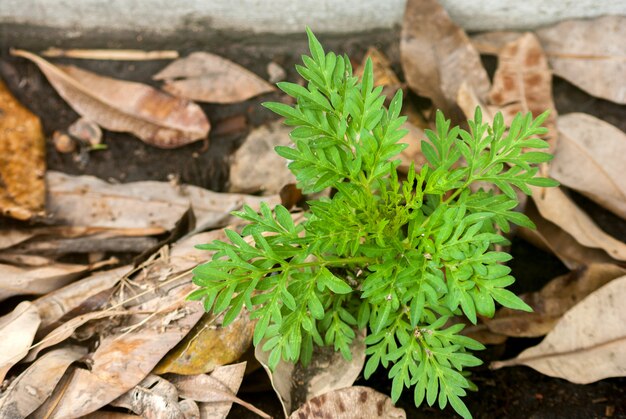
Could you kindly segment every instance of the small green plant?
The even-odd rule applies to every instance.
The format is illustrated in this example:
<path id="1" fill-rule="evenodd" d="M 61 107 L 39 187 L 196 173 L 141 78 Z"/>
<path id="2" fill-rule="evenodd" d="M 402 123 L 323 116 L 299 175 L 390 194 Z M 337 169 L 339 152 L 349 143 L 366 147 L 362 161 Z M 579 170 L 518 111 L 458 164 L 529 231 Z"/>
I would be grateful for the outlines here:
<path id="1" fill-rule="evenodd" d="M 303 56 L 304 66 L 296 66 L 308 86 L 279 82 L 278 87 L 298 102 L 292 107 L 278 102 L 263 105 L 285 118 L 285 124 L 295 127 L 291 133 L 295 147 L 276 147 L 277 153 L 291 162 L 289 166 L 304 193 L 315 193 L 330 187 L 336 191 L 332 197 L 311 201 L 305 220 L 296 225 L 286 207 L 261 205 L 260 214 L 248 207 L 234 214 L 248 222 L 240 234 L 227 229 L 229 243 L 218 241 L 199 247 L 216 252 L 211 261 L 194 269 L 194 282 L 200 287 L 189 298 L 202 299 L 206 310 L 224 314 L 224 325 L 231 323 L 245 306 L 257 320 L 253 343 L 269 353 L 269 366 L 274 369 L 280 360 L 310 362 L 314 345 L 331 345 L 348 360 L 356 329 L 368 328 L 366 378 L 381 365 L 389 369 L 394 403 L 406 387 L 414 387 L 415 405 L 438 403 L 442 409 L 449 402 L 462 417 L 471 417 L 461 398 L 474 387 L 465 370 L 482 362 L 468 351 L 483 349 L 481 344 L 460 334 L 462 324 L 447 326 L 451 317 L 463 314 L 474 324 L 478 315 L 493 317 L 497 303 L 510 308 L 530 311 L 530 307 L 505 288 L 515 282 L 508 267 L 501 265 L 512 257 L 493 248 L 508 241 L 497 231 L 509 232 L 510 223 L 533 228 L 533 223 L 524 215 L 512 210 L 518 203 L 514 187 L 530 195 L 529 185 L 554 186 L 556 181 L 536 176 L 536 164 L 551 160 L 551 154 L 524 150 L 546 148 L 548 144 L 537 137 L 548 131 L 540 126 L 547 116 L 517 115 L 507 131 L 501 113 L 496 116 L 491 127 L 483 122 L 478 108 L 468 130 L 452 127 L 440 111 L 436 116 L 436 132 L 427 131 L 428 141 L 422 141 L 422 150 L 429 163 L 417 170 L 412 165 L 405 180 L 399 181 L 396 158 L 405 146 L 397 142 L 407 133 L 400 128 L 406 118 L 400 116 L 402 95 L 399 90 L 386 110 L 381 87 L 374 87 L 372 63 L 368 60 L 361 80 L 353 76 L 349 58 L 326 53 L 313 34 L 308 31 L 311 56 Z M 495 185 L 503 194 L 469 187 L 478 183 Z"/>

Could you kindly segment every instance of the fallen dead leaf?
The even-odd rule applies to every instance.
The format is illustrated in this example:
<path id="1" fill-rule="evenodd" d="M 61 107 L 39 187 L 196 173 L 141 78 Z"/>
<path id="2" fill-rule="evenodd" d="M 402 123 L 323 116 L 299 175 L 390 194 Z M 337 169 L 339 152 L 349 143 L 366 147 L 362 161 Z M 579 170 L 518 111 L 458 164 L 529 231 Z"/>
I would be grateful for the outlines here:
<path id="1" fill-rule="evenodd" d="M 562 378 L 577 384 L 588 384 L 605 378 L 626 376 L 626 310 L 623 310 L 623 302 L 626 297 L 626 275 L 610 282 L 587 297 L 567 312 L 540 344 L 524 351 L 515 359 L 491 363 L 494 369 L 517 365 L 525 365 L 549 376 Z"/>
<path id="2" fill-rule="evenodd" d="M 605 16 L 594 19 L 586 20 L 574 20 L 562 22 L 554 26 L 538 30 L 537 34 L 546 50 L 552 68 L 555 74 L 569 81 L 594 96 L 606 99 L 621 104 L 626 104 L 626 86 L 624 82 L 626 78 L 626 45 L 623 41 L 626 37 L 626 16 Z"/>
<path id="3" fill-rule="evenodd" d="M 542 249 L 553 253 L 571 270 L 583 267 L 595 263 L 613 263 L 614 261 L 604 250 L 591 248 L 585 246 L 581 244 L 570 234 L 565 231 L 555 224 L 542 217 L 535 204 L 532 200 L 528 200 L 526 207 L 526 214 L 533 222 L 536 226 L 536 230 L 521 228 L 518 230 L 521 237 L 538 247 Z"/>
<path id="4" fill-rule="evenodd" d="M 475 34 L 470 37 L 472 44 L 480 54 L 491 55 L 498 55 L 504 46 L 509 43 L 515 41 L 521 37 L 524 33 L 509 31 L 493 31 L 489 32 L 486 32 Z"/>
<path id="5" fill-rule="evenodd" d="M 399 140 L 399 143 L 407 144 L 407 147 L 400 153 L 399 157 L 401 162 L 397 170 L 407 173 L 411 163 L 414 163 L 414 167 L 419 170 L 427 161 L 424 155 L 421 151 L 421 141 L 426 138 L 424 131 L 420 128 L 414 125 L 409 122 L 405 122 L 401 128 L 409 131 L 403 138 Z"/>
<path id="6" fill-rule="evenodd" d="M 96 123 L 86 118 L 81 117 L 68 127 L 68 134 L 77 139 L 83 143 L 92 147 L 96 146 L 102 142 L 102 131 Z"/>
<path id="7" fill-rule="evenodd" d="M 518 337 L 537 337 L 545 335 L 551 331 L 562 315 L 591 293 L 613 280 L 626 274 L 626 269 L 613 264 L 592 264 L 553 279 L 538 292 L 527 294 L 522 296 L 525 302 L 533 308 L 533 312 L 522 312 L 506 308 L 499 309 L 494 318 L 483 320 L 490 331 L 507 336 Z"/>
<path id="8" fill-rule="evenodd" d="M 123 266 L 110 270 L 98 272 L 90 276 L 69 284 L 64 287 L 48 293 L 33 301 L 42 319 L 40 329 L 44 330 L 53 325 L 68 313 L 75 309 L 92 297 L 105 291 L 109 290 L 123 278 L 131 270 L 131 266 Z"/>
<path id="9" fill-rule="evenodd" d="M 17 377 L 11 383 L 0 398 L 0 416 L 4 418 L 25 418 L 39 407 L 52 392 L 69 365 L 86 355 L 88 349 L 78 346 L 70 346 L 50 351 L 45 354 Z"/>
<path id="10" fill-rule="evenodd" d="M 195 52 L 184 58 L 176 60 L 152 78 L 156 80 L 165 80 L 164 90 L 174 95 L 197 101 L 226 104 L 240 102 L 256 96 L 276 90 L 273 86 L 258 76 L 233 62 L 214 54 L 203 52 Z"/>
<path id="11" fill-rule="evenodd" d="M 100 60 L 113 60 L 136 61 L 174 59 L 179 57 L 178 51 L 172 50 L 166 50 L 148 51 L 128 49 L 71 49 L 49 48 L 41 53 L 42 56 L 53 58 L 62 57 L 79 59 Z"/>
<path id="12" fill-rule="evenodd" d="M 557 137 L 556 124 L 557 113 L 552 96 L 552 75 L 540 43 L 536 36 L 531 33 L 525 33 L 517 39 L 505 45 L 500 51 L 498 58 L 498 67 L 494 76 L 493 85 L 489 93 L 489 103 L 502 112 L 506 122 L 510 123 L 517 113 L 525 114 L 530 112 L 535 118 L 547 110 L 550 110 L 550 114 L 543 125 L 548 129 L 547 139 L 551 140 L 553 148 Z M 474 110 L 470 109 L 473 117 Z"/>
<path id="13" fill-rule="evenodd" d="M 558 226 L 573 237 L 582 245 L 591 248 L 601 249 L 607 252 L 609 256 L 617 260 L 626 261 L 626 244 L 612 237 L 599 228 L 588 215 L 577 206 L 560 188 L 546 188 L 530 187 L 533 191 L 533 199 L 541 215 L 547 220 Z"/>
<path id="14" fill-rule="evenodd" d="M 560 136 L 559 145 L 555 152 L 555 158 L 550 164 L 550 175 L 564 185 L 580 192 L 626 220 L 626 176 L 624 176 L 624 156 L 626 156 L 626 135 L 619 129 L 593 116 L 581 113 L 573 113 L 559 117 L 557 123 Z"/>
<path id="15" fill-rule="evenodd" d="M 273 373 L 269 368 L 268 364 L 269 352 L 263 352 L 261 344 L 255 347 L 255 357 L 261 364 L 270 378 L 271 383 L 281 402 L 286 418 L 299 407 L 310 399 L 335 390 L 351 386 L 362 371 L 365 359 L 365 345 L 364 341 L 365 331 L 357 333 L 351 345 L 352 361 L 346 360 L 340 352 L 336 351 L 331 347 L 324 347 L 314 346 L 311 363 L 305 367 L 300 363 L 294 364 L 281 359 Z"/>
<path id="16" fill-rule="evenodd" d="M 151 374 L 143 380 L 132 389 L 111 403 L 113 406 L 126 408 L 146 419 L 186 419 L 178 402 L 178 391 L 170 382 L 160 377 Z"/>
<path id="17" fill-rule="evenodd" d="M 367 59 L 372 60 L 372 66 L 374 82 L 374 86 L 383 86 L 382 94 L 389 100 L 395 95 L 396 91 L 403 88 L 403 85 L 396 74 L 391 67 L 391 63 L 385 54 L 375 47 L 369 47 L 359 67 L 354 70 L 354 75 L 362 78 L 363 73 Z"/>
<path id="18" fill-rule="evenodd" d="M 236 397 L 239 388 L 243 379 L 246 367 L 246 362 L 218 367 L 209 375 L 204 374 L 194 375 L 168 375 L 167 377 L 177 388 L 181 397 L 187 398 L 199 402 L 200 412 L 202 419 L 224 419 L 227 417 L 233 402 L 240 404 L 264 418 L 270 418 L 268 415 L 246 402 Z"/>
<path id="19" fill-rule="evenodd" d="M 198 140 L 207 138 L 210 126 L 206 117 L 197 104 L 166 94 L 144 84 L 119 80 L 102 76 L 71 66 L 56 66 L 32 53 L 21 50 L 11 50 L 13 55 L 25 58 L 35 63 L 45 75 L 56 90 L 78 114 L 92 120 L 105 129 L 132 133 L 145 142 L 161 148 L 173 148 L 182 146 Z"/>
<path id="20" fill-rule="evenodd" d="M 429 98 L 449 117 L 461 119 L 462 115 L 456 104 L 457 93 L 461 84 L 464 80 L 471 85 L 481 100 L 485 99 L 490 86 L 488 75 L 483 67 L 478 53 L 471 44 L 465 32 L 451 20 L 445 9 L 435 0 L 408 0 L 405 11 L 400 46 L 402 67 L 409 87 L 418 94 Z"/>
<path id="21" fill-rule="evenodd" d="M 35 306 L 31 303 L 27 301 L 23 301 L 15 307 L 13 311 L 0 318 L 0 328 L 2 339 L 0 339 L 0 382 L 4 379 L 9 369 L 19 361 L 26 355 L 35 335 L 40 323 L 40 317 Z"/>
<path id="22" fill-rule="evenodd" d="M 261 191 L 267 194 L 278 194 L 284 185 L 295 182 L 295 177 L 287 166 L 287 161 L 274 151 L 275 146 L 288 146 L 292 144 L 290 136 L 291 127 L 287 127 L 280 121 L 274 121 L 269 124 L 258 127 L 249 134 L 243 144 L 233 156 L 230 168 L 229 186 L 229 192 L 251 193 Z"/>
<path id="23" fill-rule="evenodd" d="M 212 192 L 199 187 L 188 185 L 173 185 L 167 182 L 145 181 L 115 185 L 91 176 L 72 176 L 57 172 L 50 171 L 47 175 L 49 191 L 49 211 L 56 222 L 70 226 L 109 229 L 127 229 L 137 231 L 140 235 L 159 234 L 172 229 L 190 207 L 193 209 L 197 225 L 203 229 L 213 228 L 226 225 L 231 219 L 230 212 L 239 209 L 246 203 L 253 207 L 258 207 L 263 200 L 274 204 L 280 202 L 278 197 L 269 197 L 263 198 L 237 194 L 228 194 Z"/>
<path id="24" fill-rule="evenodd" d="M 229 364 L 239 359 L 251 345 L 255 322 L 250 320 L 248 312 L 244 309 L 235 321 L 225 328 L 221 324 L 221 318 L 216 319 L 210 314 L 205 314 L 190 333 L 158 364 L 154 371 L 156 374 L 171 373 L 193 375 L 211 372 L 217 367 Z"/>
<path id="25" fill-rule="evenodd" d="M 336 389 L 312 398 L 291 414 L 288 419 L 307 419 L 319 417 L 327 417 L 335 419 L 350 419 L 373 418 L 396 419 L 406 419 L 406 414 L 403 409 L 395 407 L 389 397 L 370 388 L 358 386 Z"/>
<path id="26" fill-rule="evenodd" d="M 45 165 L 45 141 L 39 118 L 19 103 L 15 97 L 11 94 L 4 83 L 0 79 L 0 214 L 21 220 L 26 220 L 36 216 L 43 216 L 45 201 L 45 185 L 44 181 Z"/>
<path id="27" fill-rule="evenodd" d="M 0 264 L 0 301 L 15 295 L 42 295 L 60 288 L 77 279 L 92 270 L 117 262 L 117 259 L 111 259 L 92 265 L 87 265 L 56 263 L 51 265 L 35 267 L 28 267 L 24 268 L 5 264 Z"/>

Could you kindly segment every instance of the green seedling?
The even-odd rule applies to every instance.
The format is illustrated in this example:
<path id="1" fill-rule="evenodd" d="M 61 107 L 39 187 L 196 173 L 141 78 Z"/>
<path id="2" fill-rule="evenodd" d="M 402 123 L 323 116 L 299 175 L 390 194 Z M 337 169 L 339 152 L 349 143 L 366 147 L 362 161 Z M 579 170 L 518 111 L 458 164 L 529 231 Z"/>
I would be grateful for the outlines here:
<path id="1" fill-rule="evenodd" d="M 359 329 L 367 328 L 365 378 L 382 365 L 392 380 L 391 398 L 396 402 L 405 388 L 413 388 L 415 404 L 438 402 L 440 409 L 449 403 L 463 418 L 471 416 L 461 397 L 475 388 L 466 369 L 482 364 L 470 351 L 484 349 L 480 343 L 461 334 L 464 325 L 448 321 L 453 317 L 463 315 L 474 324 L 479 316 L 493 317 L 497 303 L 509 308 L 530 311 L 530 307 L 506 288 L 515 281 L 505 263 L 511 256 L 494 248 L 508 242 L 501 232 L 508 232 L 511 224 L 532 228 L 533 224 L 524 214 L 513 211 L 518 203 L 516 189 L 531 195 L 530 185 L 543 187 L 556 186 L 556 181 L 537 176 L 537 165 L 553 158 L 550 154 L 527 149 L 545 149 L 549 145 L 538 137 L 548 132 L 541 126 L 548 113 L 533 119 L 532 115 L 517 115 L 507 129 L 501 114 L 496 115 L 491 125 L 484 123 L 479 108 L 465 130 L 452 126 L 440 111 L 436 115 L 436 131 L 427 131 L 421 149 L 429 162 L 419 169 L 411 166 L 405 180 L 399 180 L 397 157 L 406 145 L 397 143 L 406 133 L 401 127 L 406 118 L 401 116 L 402 94 L 399 90 L 386 110 L 381 87 L 374 87 L 371 61 L 367 61 L 361 81 L 353 75 L 349 59 L 324 50 L 313 34 L 308 31 L 311 56 L 303 56 L 303 66 L 296 66 L 307 86 L 284 82 L 277 87 L 296 100 L 295 106 L 272 102 L 263 105 L 286 119 L 295 146 L 275 148 L 278 154 L 290 161 L 289 166 L 304 193 L 313 194 L 332 187 L 333 197 L 310 201 L 304 222 L 295 223 L 286 207 L 262 205 L 259 213 L 248 206 L 234 214 L 248 222 L 240 233 L 227 229 L 228 242 L 218 241 L 199 247 L 215 252 L 211 261 L 194 269 L 194 282 L 199 288 L 189 298 L 203 300 L 206 311 L 224 314 L 224 325 L 231 323 L 245 306 L 256 323 L 253 342 L 269 353 L 269 367 L 274 369 L 280 360 L 309 363 L 315 345 L 328 345 L 351 359 L 350 345 Z"/>

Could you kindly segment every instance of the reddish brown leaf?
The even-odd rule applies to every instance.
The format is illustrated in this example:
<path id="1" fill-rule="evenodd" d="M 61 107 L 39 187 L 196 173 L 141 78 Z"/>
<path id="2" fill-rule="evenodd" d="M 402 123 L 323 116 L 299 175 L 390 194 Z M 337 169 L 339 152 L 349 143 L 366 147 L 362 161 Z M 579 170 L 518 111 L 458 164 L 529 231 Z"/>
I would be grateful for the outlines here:
<path id="1" fill-rule="evenodd" d="M 57 91 L 77 113 L 112 131 L 130 132 L 149 144 L 163 148 L 176 148 L 207 137 L 210 126 L 206 117 L 198 105 L 188 101 L 165 94 L 147 85 L 104 77 L 73 66 L 56 66 L 32 53 L 20 50 L 12 50 L 12 54 L 29 59 L 37 65 Z"/>

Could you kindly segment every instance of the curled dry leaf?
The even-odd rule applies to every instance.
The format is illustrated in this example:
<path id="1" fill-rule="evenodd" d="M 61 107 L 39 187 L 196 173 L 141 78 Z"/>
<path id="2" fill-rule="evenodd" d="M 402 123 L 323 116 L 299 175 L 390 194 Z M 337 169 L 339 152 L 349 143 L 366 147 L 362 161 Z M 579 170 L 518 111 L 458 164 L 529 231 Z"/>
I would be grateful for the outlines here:
<path id="1" fill-rule="evenodd" d="M 159 234 L 172 229 L 190 207 L 194 210 L 197 225 L 205 229 L 226 225 L 231 219 L 230 212 L 239 209 L 246 203 L 257 208 L 263 198 L 236 194 L 228 194 L 212 192 L 199 187 L 188 185 L 173 185 L 167 182 L 146 181 L 115 185 L 91 176 L 72 176 L 52 171 L 46 174 L 50 192 L 49 209 L 55 221 L 69 226 L 124 230 L 131 236 L 134 230 L 137 235 Z M 276 196 L 264 199 L 273 202 L 280 202 Z"/>
<path id="2" fill-rule="evenodd" d="M 365 360 L 365 330 L 357 333 L 351 345 L 352 360 L 346 360 L 341 353 L 336 351 L 331 347 L 323 347 L 315 346 L 310 364 L 305 367 L 300 363 L 294 364 L 281 359 L 273 373 L 269 368 L 268 363 L 269 353 L 262 350 L 263 343 L 255 347 L 255 357 L 265 369 L 270 378 L 271 383 L 281 402 L 285 415 L 288 416 L 301 405 L 315 397 L 342 388 L 351 386 L 360 374 Z"/>
<path id="3" fill-rule="evenodd" d="M 292 142 L 289 135 L 291 128 L 286 126 L 280 121 L 274 121 L 269 124 L 258 127 L 249 134 L 243 144 L 234 155 L 230 169 L 230 191 L 248 193 L 261 191 L 271 194 L 277 194 L 285 184 L 295 183 L 295 177 L 288 168 L 286 161 L 273 150 L 277 146 L 290 146 Z"/>
<path id="4" fill-rule="evenodd" d="M 400 48 L 402 65 L 408 85 L 416 93 L 429 98 L 450 117 L 458 118 L 462 116 L 456 104 L 458 89 L 463 81 L 468 82 L 477 93 L 479 99 L 484 100 L 490 85 L 487 73 L 483 67 L 478 53 L 471 44 L 465 32 L 451 20 L 445 9 L 435 0 L 409 0 L 407 2 L 402 29 Z"/>
<path id="5" fill-rule="evenodd" d="M 176 60 L 153 77 L 156 80 L 165 80 L 164 90 L 174 95 L 203 102 L 220 103 L 224 104 L 240 102 L 259 95 L 273 91 L 276 89 L 257 75 L 230 61 L 214 54 L 203 52 L 195 52 L 184 58 Z"/>
<path id="6" fill-rule="evenodd" d="M 626 298 L 626 275 L 610 282 L 587 297 L 567 312 L 540 344 L 524 351 L 515 359 L 493 363 L 491 367 L 496 368 L 518 365 L 525 365 L 549 376 L 563 378 L 576 384 L 586 384 L 610 377 L 626 376 L 626 312 L 623 308 L 623 303 Z"/>
<path id="7" fill-rule="evenodd" d="M 26 220 L 36 216 L 42 216 L 44 212 L 45 198 L 45 185 L 44 181 L 45 165 L 45 142 L 41 125 L 39 118 L 19 103 L 15 97 L 11 94 L 4 83 L 0 79 L 0 214 L 21 220 Z"/>
<path id="8" fill-rule="evenodd" d="M 0 412 L 4 412 L 0 416 L 4 418 L 25 418 L 39 407 L 52 392 L 69 365 L 86 355 L 88 349 L 75 345 L 50 351 L 44 355 L 13 380 L 0 399 Z"/>
<path id="9" fill-rule="evenodd" d="M 624 176 L 624 159 L 626 155 L 626 135 L 619 129 L 593 116 L 581 113 L 574 113 L 558 117 L 557 123 L 560 136 L 559 145 L 555 152 L 555 158 L 550 164 L 550 175 L 564 185 L 576 190 L 625 219 L 626 219 L 626 176 Z"/>
<path id="10" fill-rule="evenodd" d="M 506 122 L 510 122 L 518 112 L 525 114 L 529 112 L 535 117 L 550 109 L 550 115 L 543 125 L 549 129 L 546 139 L 555 141 L 557 137 L 556 126 L 556 118 L 557 114 L 552 95 L 552 75 L 547 63 L 547 59 L 536 36 L 531 33 L 525 33 L 517 39 L 505 45 L 498 55 L 498 67 L 494 76 L 493 85 L 489 93 L 489 103 L 503 113 Z M 471 109 L 471 116 L 475 111 Z"/>
<path id="11" fill-rule="evenodd" d="M 166 380 L 155 375 L 149 375 L 132 389 L 111 403 L 113 406 L 126 408 L 146 419 L 186 419 L 178 402 L 178 392 L 175 386 Z"/>
<path id="12" fill-rule="evenodd" d="M 60 288 L 82 276 L 86 273 L 95 269 L 118 261 L 111 259 L 100 263 L 92 265 L 87 265 L 56 263 L 50 265 L 24 268 L 5 264 L 0 264 L 0 301 L 15 295 L 41 295 Z"/>
<path id="13" fill-rule="evenodd" d="M 19 361 L 26 355 L 35 335 L 40 323 L 40 317 L 35 306 L 31 303 L 27 301 L 23 301 L 15 307 L 13 311 L 0 318 L 0 336 L 3 336 L 0 340 L 0 382 L 4 379 L 9 369 Z"/>
<path id="14" fill-rule="evenodd" d="M 374 47 L 369 47 L 359 67 L 355 69 L 354 74 L 359 77 L 362 77 L 365 65 L 367 59 L 371 59 L 374 81 L 375 86 L 383 86 L 383 94 L 390 100 L 398 89 L 402 89 L 403 85 L 392 68 L 389 59 L 381 51 Z"/>
<path id="15" fill-rule="evenodd" d="M 346 388 L 337 389 L 315 397 L 311 399 L 290 415 L 288 419 L 307 419 L 321 417 L 327 417 L 335 419 L 351 419 L 372 418 L 395 419 L 406 419 L 406 414 L 403 409 L 395 407 L 389 397 L 368 387 L 355 386 Z"/>
<path id="16" fill-rule="evenodd" d="M 485 324 L 491 332 L 514 337 L 537 337 L 542 336 L 550 332 L 561 316 L 588 295 L 616 278 L 626 274 L 626 269 L 612 264 L 592 264 L 553 279 L 540 291 L 521 296 L 525 302 L 533 308 L 533 312 L 522 312 L 506 308 L 499 309 L 493 319 L 484 319 Z"/>
<path id="17" fill-rule="evenodd" d="M 198 105 L 189 101 L 171 96 L 144 84 L 119 80 L 102 76 L 71 66 L 56 66 L 32 53 L 21 50 L 11 50 L 12 54 L 28 59 L 36 64 L 46 76 L 56 90 L 78 114 L 92 120 L 105 129 L 132 133 L 148 144 L 163 148 L 173 148 L 182 146 L 201 139 L 207 138 L 210 126 L 206 117 Z"/>
<path id="18" fill-rule="evenodd" d="M 540 214 L 547 220 L 555 224 L 573 237 L 577 242 L 586 247 L 604 250 L 611 258 L 621 261 L 626 261 L 626 244 L 612 237 L 599 228 L 588 215 L 577 206 L 560 188 L 544 188 L 532 187 L 533 193 L 533 199 Z"/>
<path id="19" fill-rule="evenodd" d="M 68 133 L 73 137 L 92 147 L 101 143 L 102 139 L 102 131 L 96 123 L 86 118 L 80 118 L 68 127 Z"/>
<path id="20" fill-rule="evenodd" d="M 626 45 L 623 41 L 626 37 L 626 16 L 605 16 L 590 20 L 575 20 L 562 22 L 554 26 L 539 30 L 537 33 L 546 51 L 555 74 L 564 78 L 594 96 L 606 99 L 621 104 L 626 104 Z"/>
<path id="21" fill-rule="evenodd" d="M 490 32 L 486 32 L 475 34 L 470 37 L 472 44 L 480 54 L 491 55 L 498 55 L 504 46 L 509 43 L 517 40 L 523 34 L 519 32 L 507 31 L 494 31 Z"/>

